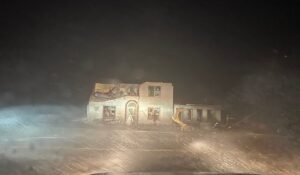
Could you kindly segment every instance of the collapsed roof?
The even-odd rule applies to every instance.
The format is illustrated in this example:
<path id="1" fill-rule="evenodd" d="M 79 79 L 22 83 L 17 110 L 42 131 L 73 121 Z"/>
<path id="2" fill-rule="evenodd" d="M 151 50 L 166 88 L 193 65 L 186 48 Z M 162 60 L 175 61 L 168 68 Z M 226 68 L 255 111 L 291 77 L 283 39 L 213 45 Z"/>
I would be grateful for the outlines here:
<path id="1" fill-rule="evenodd" d="M 138 96 L 139 94 L 139 84 L 123 84 L 125 83 L 108 84 L 96 83 L 92 94 L 90 98 L 91 101 L 104 101 L 119 98 L 125 96 Z"/>

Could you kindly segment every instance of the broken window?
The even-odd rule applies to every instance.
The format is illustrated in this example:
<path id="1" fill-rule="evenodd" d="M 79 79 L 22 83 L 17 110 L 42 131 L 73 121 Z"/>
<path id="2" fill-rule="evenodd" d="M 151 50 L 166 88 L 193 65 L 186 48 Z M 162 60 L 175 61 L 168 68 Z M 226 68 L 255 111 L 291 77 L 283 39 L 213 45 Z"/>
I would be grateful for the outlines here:
<path id="1" fill-rule="evenodd" d="M 104 106 L 103 109 L 103 120 L 114 120 L 116 116 L 116 107 L 114 106 Z"/>
<path id="2" fill-rule="evenodd" d="M 160 96 L 161 92 L 161 87 L 159 86 L 149 86 L 148 88 L 148 92 L 149 96 Z"/>
<path id="3" fill-rule="evenodd" d="M 160 108 L 158 107 L 149 107 L 148 110 L 148 120 L 152 120 L 155 121 L 159 119 L 160 113 Z"/>
<path id="4" fill-rule="evenodd" d="M 138 94 L 138 88 L 136 87 L 129 87 L 127 90 L 127 94 L 130 96 L 137 96 Z"/>

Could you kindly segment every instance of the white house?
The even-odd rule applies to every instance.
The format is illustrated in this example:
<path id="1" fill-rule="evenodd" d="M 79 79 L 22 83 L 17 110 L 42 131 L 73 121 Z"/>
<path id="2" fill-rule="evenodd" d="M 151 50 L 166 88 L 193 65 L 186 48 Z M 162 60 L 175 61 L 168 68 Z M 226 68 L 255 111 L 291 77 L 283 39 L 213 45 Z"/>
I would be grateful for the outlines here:
<path id="1" fill-rule="evenodd" d="M 156 123 L 167 124 L 171 123 L 171 118 L 173 114 L 173 87 L 171 83 L 155 82 L 145 82 L 141 84 L 125 84 L 121 83 L 111 84 L 106 84 L 96 83 L 87 108 L 87 116 L 89 120 L 100 120 L 104 122 L 117 121 L 122 123 L 133 124 L 143 124 Z"/>

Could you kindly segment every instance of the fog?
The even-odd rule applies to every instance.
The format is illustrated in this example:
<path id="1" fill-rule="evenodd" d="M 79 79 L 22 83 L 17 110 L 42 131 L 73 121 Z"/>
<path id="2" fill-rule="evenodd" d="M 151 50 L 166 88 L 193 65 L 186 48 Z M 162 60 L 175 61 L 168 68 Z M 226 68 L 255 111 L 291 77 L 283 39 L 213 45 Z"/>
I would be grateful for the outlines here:
<path id="1" fill-rule="evenodd" d="M 299 14 L 298 5 L 286 2 L 202 1 L 118 1 L 91 1 L 8 2 L 1 4 L 0 11 L 1 26 L 0 31 L 0 174 L 87 174 L 99 172 L 151 172 L 155 171 L 222 172 L 252 173 L 274 175 L 284 174 L 291 175 L 299 174 L 300 116 L 299 28 L 297 24 Z M 192 131 L 182 132 L 178 126 L 173 123 L 167 126 L 143 125 L 136 127 L 87 121 L 87 106 L 96 82 L 101 83 L 122 83 L 165 82 L 172 83 L 174 90 L 174 104 L 222 105 L 222 116 L 227 120 L 214 129 L 215 123 L 208 129 L 198 126 Z"/>

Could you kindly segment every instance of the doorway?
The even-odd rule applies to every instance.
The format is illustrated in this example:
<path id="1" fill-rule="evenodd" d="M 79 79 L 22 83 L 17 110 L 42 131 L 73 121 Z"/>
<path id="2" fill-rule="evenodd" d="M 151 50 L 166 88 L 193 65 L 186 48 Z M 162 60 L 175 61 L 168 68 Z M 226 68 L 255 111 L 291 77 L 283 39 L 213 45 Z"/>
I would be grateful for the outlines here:
<path id="1" fill-rule="evenodd" d="M 202 109 L 197 109 L 197 121 L 199 122 L 203 121 L 203 113 Z"/>
<path id="2" fill-rule="evenodd" d="M 137 101 L 131 100 L 126 103 L 125 116 L 125 124 L 128 125 L 137 125 L 138 123 L 138 103 L 136 102 Z"/>
<path id="3" fill-rule="evenodd" d="M 207 111 L 207 121 L 209 122 L 213 122 L 213 119 L 212 112 L 209 108 Z"/>

